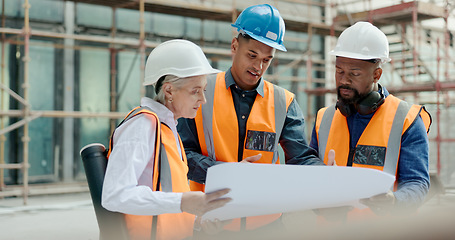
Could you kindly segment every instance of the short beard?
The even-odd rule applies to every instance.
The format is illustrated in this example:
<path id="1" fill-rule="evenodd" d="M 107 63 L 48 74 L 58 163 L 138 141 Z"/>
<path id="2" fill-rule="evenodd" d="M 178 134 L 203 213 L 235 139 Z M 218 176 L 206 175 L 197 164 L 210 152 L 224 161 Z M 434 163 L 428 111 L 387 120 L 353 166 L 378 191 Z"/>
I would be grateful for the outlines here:
<path id="1" fill-rule="evenodd" d="M 344 103 L 346 105 L 355 104 L 364 96 L 361 96 L 359 92 L 355 89 L 348 86 L 344 86 L 342 85 L 337 88 L 337 94 L 338 100 Z M 343 98 L 340 93 L 340 89 L 346 89 L 351 90 L 354 92 L 354 96 L 353 97 L 348 99 L 349 98 Z"/>

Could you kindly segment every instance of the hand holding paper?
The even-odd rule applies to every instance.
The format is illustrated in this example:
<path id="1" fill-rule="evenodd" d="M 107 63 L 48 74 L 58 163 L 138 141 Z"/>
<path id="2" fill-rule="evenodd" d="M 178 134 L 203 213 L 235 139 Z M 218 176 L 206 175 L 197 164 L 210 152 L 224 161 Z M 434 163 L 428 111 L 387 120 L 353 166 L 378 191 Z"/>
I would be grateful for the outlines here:
<path id="1" fill-rule="evenodd" d="M 335 159 L 335 150 L 331 149 L 328 153 L 328 161 L 327 165 L 330 166 L 337 166 Z"/>
<path id="2" fill-rule="evenodd" d="M 374 212 L 378 215 L 383 215 L 389 213 L 394 206 L 396 198 L 393 192 L 389 190 L 387 193 L 380 194 L 369 198 L 363 199 L 360 200 L 361 203 L 369 207 Z"/>
<path id="3" fill-rule="evenodd" d="M 181 211 L 186 212 L 193 214 L 197 216 L 201 216 L 207 212 L 212 210 L 223 206 L 227 203 L 233 199 L 227 198 L 220 198 L 231 190 L 227 189 L 223 189 L 209 193 L 197 192 L 195 191 L 185 192 L 182 194 L 181 205 Z"/>

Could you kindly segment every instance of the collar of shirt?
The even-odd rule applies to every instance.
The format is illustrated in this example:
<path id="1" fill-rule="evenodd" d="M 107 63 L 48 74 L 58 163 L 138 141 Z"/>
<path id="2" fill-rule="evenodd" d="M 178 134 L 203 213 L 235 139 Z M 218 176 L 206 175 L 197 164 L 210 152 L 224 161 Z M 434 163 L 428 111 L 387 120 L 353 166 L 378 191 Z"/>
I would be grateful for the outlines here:
<path id="1" fill-rule="evenodd" d="M 143 97 L 141 100 L 141 106 L 145 106 L 151 109 L 157 115 L 161 122 L 165 123 L 167 125 L 172 129 L 177 125 L 177 121 L 174 119 L 174 115 L 167 107 L 160 103 L 152 99 L 147 97 Z"/>
<path id="2" fill-rule="evenodd" d="M 381 89 L 382 89 L 382 94 L 383 92 L 384 97 L 386 97 L 390 94 L 386 88 L 380 84 L 378 84 Z"/>
<path id="3" fill-rule="evenodd" d="M 226 88 L 228 89 L 229 87 L 233 85 L 240 89 L 236 83 L 233 77 L 231 72 L 231 68 L 230 68 L 226 71 L 225 78 Z M 261 78 L 257 87 L 255 87 L 257 88 L 249 91 L 256 91 L 257 93 L 263 97 L 264 97 L 264 85 L 263 78 Z M 242 91 L 244 91 L 243 89 Z"/>

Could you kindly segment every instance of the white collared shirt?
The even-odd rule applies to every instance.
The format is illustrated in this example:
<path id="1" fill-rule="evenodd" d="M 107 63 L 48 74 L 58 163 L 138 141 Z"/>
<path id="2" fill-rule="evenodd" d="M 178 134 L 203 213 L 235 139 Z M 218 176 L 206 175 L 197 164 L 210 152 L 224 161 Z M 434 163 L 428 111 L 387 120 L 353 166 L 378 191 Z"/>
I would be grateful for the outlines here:
<path id="1" fill-rule="evenodd" d="M 111 211 L 137 215 L 156 215 L 168 213 L 181 213 L 180 208 L 182 193 L 152 191 L 153 173 L 155 150 L 156 118 L 147 114 L 140 114 L 127 121 L 115 130 L 113 142 L 113 148 L 109 158 L 102 193 L 102 206 Z M 149 98 L 145 97 L 141 99 L 141 106 L 147 106 L 159 117 L 160 121 L 164 123 L 170 127 L 175 136 L 177 146 L 180 146 L 178 142 L 178 135 L 176 127 L 177 122 L 174 118 L 174 114 L 165 106 Z M 180 147 L 178 148 L 181 157 Z"/>

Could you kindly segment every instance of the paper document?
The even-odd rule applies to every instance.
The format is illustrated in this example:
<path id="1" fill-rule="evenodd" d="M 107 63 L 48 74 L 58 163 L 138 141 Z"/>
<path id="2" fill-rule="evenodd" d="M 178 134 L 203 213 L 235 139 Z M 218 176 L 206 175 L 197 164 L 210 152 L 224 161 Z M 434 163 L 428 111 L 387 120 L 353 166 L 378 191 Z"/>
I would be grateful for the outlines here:
<path id="1" fill-rule="evenodd" d="M 224 220 L 242 217 L 297 211 L 310 209 L 352 205 L 360 199 L 387 192 L 392 187 L 396 177 L 378 170 L 363 168 L 327 166 L 312 166 L 241 163 L 225 163 L 208 168 L 205 191 L 210 192 L 230 187 L 231 192 L 225 195 L 234 199 L 225 206 L 206 213 L 202 218 L 211 220 L 215 219 Z"/>

